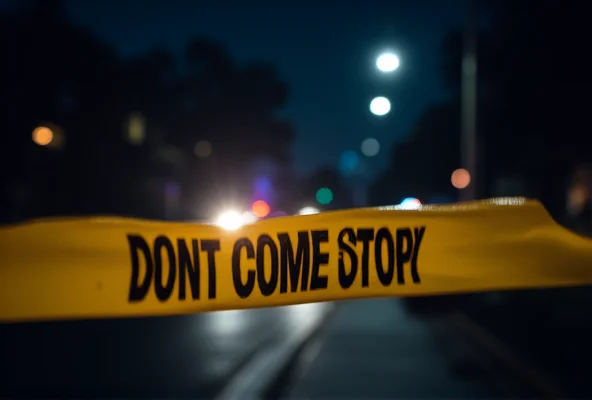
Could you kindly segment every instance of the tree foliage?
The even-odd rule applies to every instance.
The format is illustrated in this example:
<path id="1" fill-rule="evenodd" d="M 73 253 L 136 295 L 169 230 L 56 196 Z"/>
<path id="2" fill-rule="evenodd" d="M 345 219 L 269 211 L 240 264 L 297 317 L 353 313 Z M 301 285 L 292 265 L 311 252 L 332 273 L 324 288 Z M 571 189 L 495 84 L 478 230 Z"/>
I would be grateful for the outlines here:
<path id="1" fill-rule="evenodd" d="M 290 160 L 288 149 L 294 136 L 292 125 L 274 115 L 287 102 L 288 90 L 271 66 L 260 63 L 240 67 L 220 45 L 198 38 L 187 46 L 185 57 L 187 72 L 181 74 L 174 56 L 164 51 L 155 51 L 127 61 L 85 30 L 67 20 L 61 9 L 61 1 L 38 1 L 31 9 L 0 15 L 1 51 L 3 55 L 0 78 L 0 106 L 7 112 L 3 119 L 2 196 L 10 206 L 3 210 L 4 216 L 11 218 L 64 213 L 112 213 L 153 217 L 189 217 L 206 214 L 220 199 L 215 196 L 231 195 L 241 202 L 248 201 L 252 180 L 259 171 L 253 166 L 264 161 L 271 165 L 271 173 L 289 174 Z M 63 133 L 64 141 L 60 149 L 37 146 L 30 138 L 35 126 L 50 124 Z M 130 124 L 135 124 L 141 137 L 131 140 Z M 199 142 L 206 143 L 200 153 L 195 147 Z"/>

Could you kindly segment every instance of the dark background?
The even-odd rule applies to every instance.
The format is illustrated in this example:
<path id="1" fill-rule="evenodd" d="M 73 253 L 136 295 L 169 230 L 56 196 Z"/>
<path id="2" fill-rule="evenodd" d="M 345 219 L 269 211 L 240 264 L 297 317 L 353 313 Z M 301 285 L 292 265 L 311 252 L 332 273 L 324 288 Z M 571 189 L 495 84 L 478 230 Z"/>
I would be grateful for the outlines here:
<path id="1" fill-rule="evenodd" d="M 327 186 L 336 194 L 330 208 L 353 206 L 351 190 L 363 186 L 368 195 L 362 205 L 396 204 L 409 195 L 426 202 L 458 199 L 459 192 L 449 183 L 452 170 L 462 167 L 460 109 L 462 34 L 466 11 L 465 2 L 374 2 L 306 4 L 262 2 L 248 6 L 239 2 L 108 2 L 43 0 L 4 3 L 2 17 L 1 108 L 3 112 L 2 217 L 7 222 L 45 215 L 104 213 L 172 219 L 210 218 L 224 201 L 248 205 L 263 190 L 273 210 L 292 212 L 312 200 L 318 187 Z M 570 190 L 584 194 L 572 214 L 580 214 L 589 200 L 590 135 L 587 128 L 586 95 L 590 87 L 589 62 L 586 53 L 586 18 L 580 3 L 480 1 L 476 8 L 478 55 L 477 172 L 474 183 L 478 196 L 523 195 L 539 198 L 558 219 L 568 216 Z M 398 53 L 402 66 L 392 74 L 380 74 L 373 65 L 376 55 L 391 48 Z M 62 139 L 41 147 L 30 140 L 34 127 L 50 125 Z M 390 98 L 394 109 L 381 119 L 368 112 L 368 101 L 379 94 Z M 358 152 L 361 141 L 372 136 L 382 145 L 377 157 L 366 157 Z M 208 158 L 197 157 L 193 146 L 202 139 L 213 145 Z M 133 118 L 141 121 L 141 143 L 132 143 L 129 138 Z"/>
<path id="2" fill-rule="evenodd" d="M 425 203 L 455 201 L 465 194 L 451 185 L 451 172 L 466 165 L 462 155 L 461 103 L 463 42 L 467 5 L 464 1 L 253 2 L 133 1 L 38 1 L 1 1 L 0 26 L 0 180 L 0 221 L 10 223 L 46 216 L 111 214 L 169 220 L 210 220 L 226 207 L 248 208 L 253 200 L 264 199 L 274 212 L 294 213 L 309 204 L 328 209 L 394 204 L 413 196 Z M 583 234 L 591 234 L 592 150 L 589 116 L 590 71 L 588 6 L 582 1 L 476 0 L 477 80 L 476 171 L 471 171 L 474 198 L 516 195 L 539 199 L 559 222 Z M 560 379 L 575 397 L 590 398 L 590 291 L 583 289 L 409 300 L 407 307 L 422 316 L 460 309 Z M 183 397 L 200 390 L 189 385 L 135 391 L 131 377 L 101 391 L 92 375 L 77 392 L 55 363 L 66 354 L 56 347 L 57 341 L 71 349 L 70 373 L 82 371 L 81 364 L 110 355 L 114 364 L 119 350 L 107 342 L 121 340 L 120 346 L 143 353 L 137 334 L 170 335 L 171 326 L 186 334 L 186 319 L 117 322 L 2 327 L 4 364 L 12 373 L 3 377 L 16 384 L 9 395 L 29 394 L 174 395 Z M 376 71 L 373 60 L 385 49 L 398 52 L 401 67 L 387 76 Z M 370 114 L 368 102 L 380 94 L 390 98 L 394 109 L 381 119 Z M 253 337 L 276 318 L 264 313 L 260 323 L 255 317 L 243 328 Z M 382 146 L 374 158 L 360 154 L 360 143 L 367 138 L 376 138 Z M 335 196 L 329 205 L 316 205 L 315 194 L 320 187 L 329 187 Z M 37 127 L 51 130 L 53 140 L 42 145 L 32 140 Z M 22 392 L 34 379 L 31 364 L 42 377 L 36 392 Z M 99 376 L 106 367 L 98 361 L 86 370 Z M 166 371 L 162 346 L 153 362 Z M 189 357 L 175 342 L 170 354 Z M 211 346 L 201 341 L 197 353 L 211 351 Z M 43 362 L 44 346 L 54 348 Z M 42 382 L 58 386 L 47 391 Z M 74 346 L 69 340 L 84 337 Z M 205 319 L 196 324 L 207 329 Z M 202 394 L 214 389 L 204 386 Z"/>

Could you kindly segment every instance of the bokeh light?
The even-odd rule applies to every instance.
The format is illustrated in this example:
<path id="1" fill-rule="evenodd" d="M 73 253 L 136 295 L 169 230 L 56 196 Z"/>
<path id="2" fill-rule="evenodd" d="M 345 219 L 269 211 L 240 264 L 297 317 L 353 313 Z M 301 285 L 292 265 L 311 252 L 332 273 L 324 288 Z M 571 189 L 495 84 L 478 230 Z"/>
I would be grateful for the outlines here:
<path id="1" fill-rule="evenodd" d="M 212 145 L 209 141 L 205 140 L 201 140 L 196 143 L 194 149 L 195 154 L 200 158 L 206 158 L 210 156 L 212 152 Z"/>
<path id="2" fill-rule="evenodd" d="M 242 214 L 236 211 L 231 210 L 221 213 L 216 221 L 216 225 L 217 225 L 226 230 L 231 231 L 238 229 L 244 225 L 244 220 Z"/>
<path id="3" fill-rule="evenodd" d="M 400 64 L 399 57 L 392 53 L 388 52 L 384 53 L 377 57 L 376 63 L 376 67 L 382 72 L 389 73 L 387 72 L 392 72 L 398 68 Z"/>
<path id="4" fill-rule="evenodd" d="M 242 218 L 243 224 L 248 224 L 256 222 L 258 218 L 254 213 L 249 211 L 246 211 L 241 214 Z"/>
<path id="5" fill-rule="evenodd" d="M 339 168 L 342 173 L 349 173 L 354 171 L 358 167 L 359 163 L 359 157 L 357 153 L 351 150 L 347 150 L 341 154 L 339 162 Z"/>
<path id="6" fill-rule="evenodd" d="M 328 188 L 324 187 L 326 188 L 321 188 L 317 191 L 316 195 L 316 199 L 319 204 L 326 205 L 331 203 L 333 199 L 333 195 L 332 191 Z"/>
<path id="7" fill-rule="evenodd" d="M 130 143 L 134 145 L 140 145 L 144 142 L 145 136 L 145 121 L 143 117 L 140 113 L 134 113 L 130 115 L 128 122 L 127 138 Z"/>
<path id="8" fill-rule="evenodd" d="M 267 216 L 268 215 L 270 211 L 270 207 L 265 201 L 261 200 L 257 200 L 252 204 L 251 209 L 254 214 L 259 218 L 263 218 Z"/>
<path id="9" fill-rule="evenodd" d="M 377 139 L 371 138 L 367 138 L 362 142 L 361 147 L 361 151 L 365 156 L 370 157 L 376 156 L 379 153 L 380 149 L 380 144 Z"/>
<path id="10" fill-rule="evenodd" d="M 269 215 L 269 218 L 283 217 L 288 215 L 287 212 L 286 212 L 282 210 L 277 210 L 275 211 Z"/>
<path id="11" fill-rule="evenodd" d="M 272 184 L 270 179 L 266 177 L 259 177 L 255 180 L 254 185 L 255 191 L 262 194 L 266 194 L 270 192 L 272 188 Z"/>
<path id="12" fill-rule="evenodd" d="M 299 212 L 299 215 L 309 215 L 316 214 L 320 212 L 320 210 L 314 207 L 312 207 L 308 206 L 310 207 L 306 207 L 302 208 Z"/>
<path id="13" fill-rule="evenodd" d="M 469 172 L 465 169 L 463 168 L 459 168 L 461 169 L 457 169 L 452 173 L 451 178 L 451 182 L 454 187 L 458 189 L 465 189 L 470 183 L 470 176 Z"/>
<path id="14" fill-rule="evenodd" d="M 389 100 L 385 97 L 380 96 L 373 99 L 370 104 L 370 110 L 374 115 L 379 116 L 383 116 L 389 113 L 391 109 L 391 104 Z"/>
<path id="15" fill-rule="evenodd" d="M 401 203 L 399 205 L 399 209 L 406 210 L 415 210 L 420 208 L 421 206 L 421 201 L 416 198 L 410 197 L 403 199 Z"/>
<path id="16" fill-rule="evenodd" d="M 54 134 L 52 130 L 48 127 L 44 126 L 39 126 L 34 129 L 32 133 L 32 139 L 35 144 L 42 146 L 47 146 L 51 143 L 54 138 Z"/>

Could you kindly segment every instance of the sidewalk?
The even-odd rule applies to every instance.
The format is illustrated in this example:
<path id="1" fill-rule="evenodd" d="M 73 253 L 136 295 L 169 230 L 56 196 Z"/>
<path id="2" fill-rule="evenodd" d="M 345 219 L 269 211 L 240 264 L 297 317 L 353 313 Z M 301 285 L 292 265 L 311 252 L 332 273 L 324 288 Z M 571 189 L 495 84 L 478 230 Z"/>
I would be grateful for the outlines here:
<path id="1" fill-rule="evenodd" d="M 317 355 L 303 368 L 304 372 L 294 383 L 288 397 L 292 399 L 362 399 L 423 398 L 485 398 L 500 397 L 476 379 L 458 377 L 452 372 L 443 352 L 436 345 L 430 327 L 420 319 L 407 314 L 400 301 L 391 299 L 340 302 L 340 308 L 324 334 Z"/>
<path id="2" fill-rule="evenodd" d="M 502 340 L 514 350 L 555 378 L 570 398 L 592 398 L 592 385 L 590 363 L 592 353 L 592 288 L 577 288 L 513 292 L 504 294 L 503 302 L 496 306 L 475 308 L 467 312 L 473 319 Z"/>

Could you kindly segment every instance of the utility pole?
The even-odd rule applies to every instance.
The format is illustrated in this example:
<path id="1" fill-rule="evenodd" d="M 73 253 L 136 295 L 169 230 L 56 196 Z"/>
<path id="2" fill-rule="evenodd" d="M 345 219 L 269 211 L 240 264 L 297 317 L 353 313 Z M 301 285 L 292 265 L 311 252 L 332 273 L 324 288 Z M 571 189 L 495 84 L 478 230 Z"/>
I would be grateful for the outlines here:
<path id="1" fill-rule="evenodd" d="M 476 54 L 477 44 L 476 19 L 475 0 L 467 0 L 466 18 L 463 45 L 463 55 L 461 67 L 462 81 L 462 89 L 461 122 L 462 131 L 461 142 L 461 162 L 463 166 L 470 173 L 470 184 L 460 192 L 461 200 L 473 200 L 477 198 L 477 185 L 478 181 L 477 166 L 477 84 L 477 58 Z"/>

